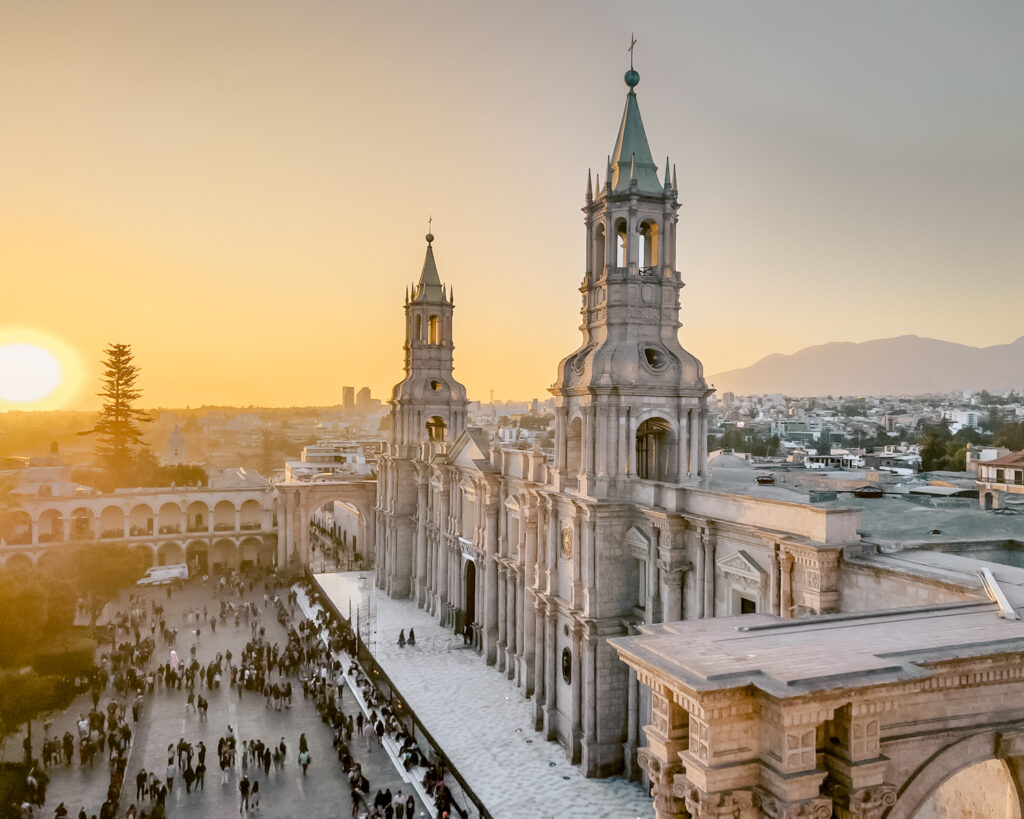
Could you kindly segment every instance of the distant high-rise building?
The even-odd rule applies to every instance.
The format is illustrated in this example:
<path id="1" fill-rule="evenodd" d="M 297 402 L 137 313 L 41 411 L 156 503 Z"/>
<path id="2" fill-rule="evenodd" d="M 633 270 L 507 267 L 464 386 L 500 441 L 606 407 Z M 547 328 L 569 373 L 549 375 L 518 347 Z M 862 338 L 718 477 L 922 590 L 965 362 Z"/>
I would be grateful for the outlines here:
<path id="1" fill-rule="evenodd" d="M 343 409 L 348 411 L 355 410 L 355 392 L 354 387 L 346 386 L 343 389 Z"/>
<path id="2" fill-rule="evenodd" d="M 357 394 L 355 403 L 357 411 L 362 412 L 368 412 L 371 408 L 371 390 L 367 387 L 362 387 Z"/>

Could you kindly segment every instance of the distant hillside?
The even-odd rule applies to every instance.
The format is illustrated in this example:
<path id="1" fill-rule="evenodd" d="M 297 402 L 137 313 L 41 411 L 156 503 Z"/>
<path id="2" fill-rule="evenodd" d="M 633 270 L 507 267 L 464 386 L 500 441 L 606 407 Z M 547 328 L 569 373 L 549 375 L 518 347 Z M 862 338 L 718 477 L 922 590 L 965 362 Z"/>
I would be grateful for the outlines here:
<path id="1" fill-rule="evenodd" d="M 1024 387 L 1024 336 L 1009 344 L 980 348 L 913 335 L 873 340 L 861 343 L 835 342 L 806 348 L 790 355 L 772 354 L 748 367 L 722 372 L 706 378 L 720 393 L 729 391 L 741 394 L 782 393 L 795 396 L 915 394 L 945 392 L 958 389 L 995 390 Z"/>

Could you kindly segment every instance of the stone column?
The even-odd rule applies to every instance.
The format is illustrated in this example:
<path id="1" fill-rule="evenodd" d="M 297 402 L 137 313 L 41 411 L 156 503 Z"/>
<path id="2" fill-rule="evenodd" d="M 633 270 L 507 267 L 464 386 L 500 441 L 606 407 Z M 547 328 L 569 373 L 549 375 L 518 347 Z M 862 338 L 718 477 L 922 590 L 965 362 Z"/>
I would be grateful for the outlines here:
<path id="1" fill-rule="evenodd" d="M 707 459 L 708 455 L 707 446 L 707 427 L 708 421 L 706 412 L 699 413 L 699 426 L 700 432 L 699 436 L 698 461 L 699 473 L 701 477 L 705 477 L 707 472 Z"/>
<path id="2" fill-rule="evenodd" d="M 652 528 L 652 536 L 648 552 L 647 569 L 647 596 L 645 612 L 645 622 L 649 624 L 661 621 L 658 610 L 659 599 L 658 576 L 658 552 L 659 530 L 656 526 Z"/>
<path id="3" fill-rule="evenodd" d="M 660 565 L 662 602 L 662 613 L 661 622 L 668 622 L 684 619 L 683 596 L 683 587 L 686 569 L 679 567 L 674 567 L 664 562 Z"/>
<path id="4" fill-rule="evenodd" d="M 675 777 L 682 774 L 683 768 L 678 754 L 689 746 L 687 713 L 672 700 L 670 691 L 652 689 L 652 724 L 643 728 L 648 740 L 648 745 L 638 750 L 638 766 L 647 773 L 650 780 L 656 819 L 681 819 L 688 816 L 684 799 L 676 792 Z"/>
<path id="5" fill-rule="evenodd" d="M 130 514 L 125 514 L 123 525 L 123 534 L 125 538 L 129 538 L 131 536 L 130 527 Z M 37 524 L 33 526 L 33 545 L 38 544 L 38 526 Z M 212 526 L 212 522 L 208 521 L 208 531 Z"/>
<path id="6" fill-rule="evenodd" d="M 548 659 L 545 648 L 545 619 L 546 607 L 543 600 L 538 598 L 536 602 L 534 629 L 535 638 L 534 647 L 534 665 L 533 682 L 534 704 L 534 730 L 541 730 L 543 726 L 543 717 L 545 701 L 547 693 L 545 687 L 545 669 Z"/>
<path id="7" fill-rule="evenodd" d="M 679 425 L 677 441 L 678 443 L 678 472 L 679 478 L 688 477 L 690 471 L 689 466 L 689 456 L 688 443 L 689 437 L 688 410 L 682 410 L 679 414 Z"/>
<path id="8" fill-rule="evenodd" d="M 705 562 L 705 550 L 703 544 L 704 536 L 702 533 L 697 550 L 696 559 L 697 559 L 695 576 L 696 608 L 696 618 L 704 618 L 706 615 L 704 604 L 705 600 L 704 589 L 706 575 L 704 566 Z"/>
<path id="9" fill-rule="evenodd" d="M 582 718 L 582 698 L 583 690 L 581 676 L 582 664 L 581 660 L 582 642 L 582 628 L 575 624 L 572 629 L 571 688 L 571 733 L 566 751 L 566 756 L 572 764 L 578 764 L 581 756 L 580 749 L 583 731 Z"/>
<path id="10" fill-rule="evenodd" d="M 498 575 L 497 596 L 497 629 L 496 660 L 499 671 L 504 671 L 506 667 L 507 631 L 507 604 L 506 600 L 507 578 L 507 570 L 505 566 L 496 563 L 496 571 Z"/>
<path id="11" fill-rule="evenodd" d="M 704 540 L 704 567 L 705 571 L 704 586 L 704 608 L 706 617 L 715 617 L 715 576 L 716 572 L 715 559 L 715 538 L 710 532 Z"/>
<path id="12" fill-rule="evenodd" d="M 525 535 L 524 595 L 523 602 L 523 678 L 521 684 L 527 697 L 534 692 L 534 671 L 536 635 L 536 608 L 537 602 L 535 580 L 537 569 L 537 540 L 539 524 L 539 518 L 535 505 L 536 499 L 531 497 L 526 508 L 523 521 L 526 530 Z"/>
<path id="13" fill-rule="evenodd" d="M 450 496 L 447 475 L 443 475 L 440 493 L 441 506 L 440 511 L 438 539 L 437 599 L 437 606 L 444 619 L 444 610 L 448 603 L 448 539 Z"/>
<path id="14" fill-rule="evenodd" d="M 792 618 L 794 606 L 792 583 L 792 568 L 794 561 L 793 557 L 788 551 L 783 551 L 781 557 L 781 604 L 780 616 L 784 618 Z"/>
<path id="15" fill-rule="evenodd" d="M 506 673 L 509 679 L 513 679 L 515 675 L 516 639 L 516 572 L 510 568 L 507 574 L 506 585 Z"/>
<path id="16" fill-rule="evenodd" d="M 426 538 L 427 493 L 428 486 L 426 478 L 420 478 L 417 482 L 417 522 L 415 539 L 415 583 L 414 594 L 418 607 L 423 607 L 426 590 L 427 557 Z"/>
<path id="17" fill-rule="evenodd" d="M 236 507 L 234 509 L 234 531 L 236 532 L 240 531 L 241 527 L 241 512 L 240 508 Z M 157 515 L 157 529 L 159 525 L 159 520 Z"/>
<path id="18" fill-rule="evenodd" d="M 495 665 L 499 636 L 498 622 L 499 618 L 497 543 L 497 517 L 500 506 L 495 499 L 485 506 L 485 522 L 484 537 L 485 557 L 484 612 L 483 625 L 484 650 L 487 665 Z"/>
<path id="19" fill-rule="evenodd" d="M 689 471 L 690 476 L 695 478 L 699 476 L 700 428 L 699 414 L 697 410 L 691 409 L 688 414 L 689 416 L 688 424 L 690 432 L 689 457 L 690 466 Z"/>
<path id="20" fill-rule="evenodd" d="M 780 612 L 780 575 L 781 569 L 778 554 L 778 545 L 775 544 L 770 560 L 769 591 L 770 599 L 769 604 L 771 613 L 778 616 Z"/>
<path id="21" fill-rule="evenodd" d="M 628 779 L 632 780 L 637 778 L 639 772 L 636 759 L 636 754 L 638 746 L 639 700 L 639 685 L 636 670 L 630 666 L 627 699 L 627 724 L 626 737 L 623 747 L 625 774 Z"/>
<path id="22" fill-rule="evenodd" d="M 548 594 L 555 594 L 557 586 L 557 556 L 560 548 L 559 539 L 557 503 L 552 499 L 547 497 L 547 527 L 545 557 L 546 561 L 544 581 L 542 585 Z"/>
<path id="23" fill-rule="evenodd" d="M 557 692 L 556 670 L 560 661 L 557 655 L 557 610 L 552 604 L 547 607 L 547 616 L 545 624 L 546 637 L 545 642 L 545 661 L 544 665 L 545 677 L 544 723 L 545 737 L 549 741 L 555 739 L 557 735 L 557 706 L 556 702 Z"/>

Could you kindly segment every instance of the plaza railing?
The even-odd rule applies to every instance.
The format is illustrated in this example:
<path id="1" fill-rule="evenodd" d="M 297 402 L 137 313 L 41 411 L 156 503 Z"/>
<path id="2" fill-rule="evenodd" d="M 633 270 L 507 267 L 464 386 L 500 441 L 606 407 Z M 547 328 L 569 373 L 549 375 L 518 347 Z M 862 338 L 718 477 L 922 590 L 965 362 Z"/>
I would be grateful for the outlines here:
<path id="1" fill-rule="evenodd" d="M 379 693 L 387 699 L 392 711 L 404 729 L 434 764 L 441 766 L 453 801 L 452 810 L 464 819 L 493 819 L 484 805 L 401 694 L 398 688 L 373 656 L 369 648 L 347 616 L 342 613 L 319 584 L 307 568 L 307 577 L 318 591 L 319 603 L 340 621 L 348 624 L 356 636 L 358 651 L 357 660 Z"/>

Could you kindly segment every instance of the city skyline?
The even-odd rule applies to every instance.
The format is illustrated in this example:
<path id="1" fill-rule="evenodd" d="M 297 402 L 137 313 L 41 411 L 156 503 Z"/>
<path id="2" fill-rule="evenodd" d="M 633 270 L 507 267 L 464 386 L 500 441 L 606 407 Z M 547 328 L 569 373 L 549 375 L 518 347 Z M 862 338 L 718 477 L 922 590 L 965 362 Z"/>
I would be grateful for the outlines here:
<path id="1" fill-rule="evenodd" d="M 915 333 L 978 346 L 1010 342 L 1022 333 L 1013 309 L 1019 251 L 1013 216 L 1024 202 L 1023 108 L 1015 81 L 1024 60 L 1014 46 L 1023 19 L 1019 8 L 993 3 L 975 8 L 909 2 L 878 15 L 845 5 L 646 6 L 644 15 L 624 17 L 610 4 L 490 9 L 410 9 L 396 21 L 386 8 L 339 8 L 307 3 L 285 15 L 271 3 L 143 8 L 110 2 L 97 10 L 4 4 L 8 35 L 0 57 L 0 95 L 10 115 L 0 170 L 7 183 L 0 250 L 8 296 L 0 307 L 0 344 L 27 341 L 52 349 L 65 366 L 65 386 L 49 399 L 0 408 L 92 408 L 102 348 L 112 340 L 133 344 L 146 406 L 337 404 L 344 384 L 365 384 L 381 397 L 401 378 L 402 293 L 422 265 L 427 218 L 432 216 L 438 269 L 455 290 L 455 369 L 473 399 L 545 397 L 559 359 L 578 346 L 576 290 L 584 267 L 583 202 L 587 169 L 603 176 L 622 105 L 629 33 L 635 30 L 639 101 L 660 171 L 666 154 L 679 173 L 683 345 L 703 360 L 709 374 L 751 364 L 767 352 L 791 352 L 813 344 Z M 967 311 L 963 286 L 981 278 L 984 310 Z"/>

